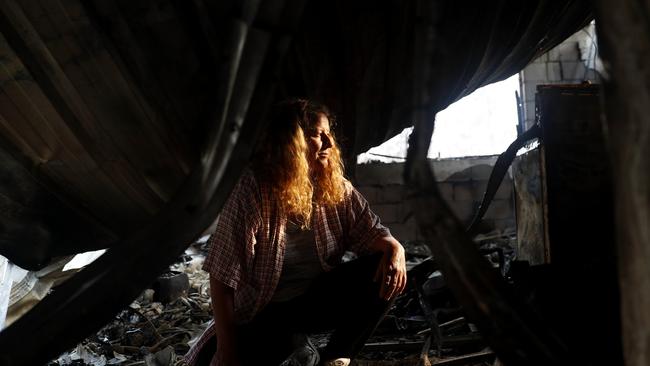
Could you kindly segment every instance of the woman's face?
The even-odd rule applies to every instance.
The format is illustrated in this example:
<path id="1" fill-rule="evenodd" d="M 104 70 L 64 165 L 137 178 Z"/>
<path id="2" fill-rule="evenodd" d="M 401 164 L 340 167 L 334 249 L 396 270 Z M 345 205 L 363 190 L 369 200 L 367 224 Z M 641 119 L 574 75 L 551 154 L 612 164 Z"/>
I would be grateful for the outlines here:
<path id="1" fill-rule="evenodd" d="M 318 122 L 308 130 L 306 131 L 307 141 L 309 147 L 308 158 L 310 165 L 318 167 L 328 167 L 333 141 L 330 131 L 330 126 L 328 118 L 324 115 L 320 115 Z"/>

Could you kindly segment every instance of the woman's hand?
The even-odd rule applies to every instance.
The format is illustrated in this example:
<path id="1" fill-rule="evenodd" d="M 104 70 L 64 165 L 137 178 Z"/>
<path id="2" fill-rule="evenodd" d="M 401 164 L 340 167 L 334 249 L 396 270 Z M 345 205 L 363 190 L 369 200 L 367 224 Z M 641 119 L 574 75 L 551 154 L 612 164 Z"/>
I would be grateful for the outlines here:
<path id="1" fill-rule="evenodd" d="M 402 292 L 406 286 L 407 281 L 407 277 L 405 261 L 405 251 L 401 244 L 391 236 L 380 238 L 373 246 L 382 251 L 383 253 L 373 281 L 381 283 L 379 296 L 383 299 L 387 300 L 391 300 Z"/>

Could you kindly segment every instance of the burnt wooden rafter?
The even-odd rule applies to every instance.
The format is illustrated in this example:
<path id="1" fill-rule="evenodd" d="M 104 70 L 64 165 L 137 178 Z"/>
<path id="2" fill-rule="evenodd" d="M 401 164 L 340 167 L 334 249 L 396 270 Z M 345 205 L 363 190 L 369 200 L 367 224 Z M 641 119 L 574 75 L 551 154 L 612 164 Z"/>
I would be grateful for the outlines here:
<path id="1" fill-rule="evenodd" d="M 38 260 L 18 263 L 27 268 L 34 269 L 33 265 L 46 265 L 48 258 L 39 256 L 52 249 L 60 251 L 59 255 L 75 253 L 84 248 L 95 249 L 106 245 L 115 239 L 116 228 L 123 227 L 124 223 L 119 216 L 111 215 L 113 210 L 126 208 L 119 201 L 107 199 L 106 191 L 114 188 L 105 176 L 95 173 L 99 170 L 95 162 L 84 149 L 17 56 L 9 46 L 4 37 L 0 37 L 0 124 L 4 148 L 16 147 L 10 150 L 12 155 L 20 160 L 27 171 L 42 183 L 42 189 L 59 187 L 55 195 L 70 205 L 78 213 L 67 218 L 72 222 L 82 217 L 95 223 L 88 225 L 96 231 L 94 235 L 83 237 L 74 233 L 84 231 L 77 228 L 70 232 L 63 232 L 71 226 L 51 223 L 47 225 L 49 233 L 46 240 L 40 243 L 24 242 L 19 245 L 30 247 L 33 254 L 44 261 Z M 51 221 L 56 212 L 37 211 L 42 213 L 20 223 L 21 230 L 28 234 L 32 229 L 29 221 L 37 220 L 43 222 Z M 92 214 L 86 212 L 77 200 L 80 195 L 85 203 L 96 208 Z M 70 239 L 70 235 L 77 236 L 80 240 L 58 240 L 64 238 Z M 7 171 L 3 175 L 12 176 L 13 172 Z M 43 197 L 36 193 L 34 197 Z M 35 200 L 32 205 L 39 204 Z M 67 214 L 59 213 L 62 217 Z"/>
<path id="2" fill-rule="evenodd" d="M 169 14 L 163 15 L 149 14 L 145 10 L 153 7 L 140 6 L 144 14 L 134 14 L 124 1 L 110 1 L 93 0 L 85 3 L 89 19 L 97 26 L 107 49 L 128 81 L 135 84 L 142 98 L 147 101 L 147 113 L 152 114 L 152 128 L 160 129 L 162 135 L 167 130 L 170 150 L 177 152 L 179 162 L 186 174 L 191 168 L 187 161 L 195 158 L 199 148 L 191 149 L 191 133 L 202 111 L 197 102 L 186 107 L 181 101 L 186 101 L 193 85 L 174 85 L 166 79 L 196 78 L 200 61 L 192 48 L 176 48 L 165 53 L 165 48 L 157 45 L 156 39 L 166 36 L 146 29 L 147 23 L 140 18 L 151 19 L 162 18 L 166 20 L 163 25 L 151 26 L 156 29 L 168 28 L 167 32 L 179 33 L 178 39 L 188 39 L 187 29 Z M 206 83 L 215 82 L 212 73 L 202 75 Z M 160 50 L 156 52 L 151 49 Z"/>
<path id="3" fill-rule="evenodd" d="M 127 161 L 117 158 L 121 155 L 112 144 L 112 139 L 104 131 L 77 88 L 68 77 L 36 31 L 18 3 L 11 1 L 4 1 L 0 6 L 0 15 L 3 19 L 1 23 L 5 25 L 2 30 L 8 41 L 38 83 L 42 91 L 52 103 L 55 109 L 63 119 L 65 124 L 72 132 L 83 150 L 88 151 L 91 157 L 108 178 L 106 182 L 110 185 L 114 185 L 124 195 L 123 204 L 138 215 L 143 215 L 146 211 L 142 206 L 133 204 L 137 202 L 142 203 L 148 202 L 148 198 L 142 197 L 137 186 L 144 184 Z M 133 220 L 137 222 L 142 220 Z"/>
<path id="4" fill-rule="evenodd" d="M 184 172 L 179 158 L 183 158 L 182 154 L 175 155 L 170 135 L 163 120 L 154 120 L 155 115 L 135 84 L 124 71 L 105 45 L 109 45 L 97 31 L 81 4 L 76 2 L 67 2 L 65 7 L 57 2 L 41 2 L 43 16 L 32 15 L 30 18 L 36 29 L 49 29 L 48 35 L 52 40 L 44 42 L 77 90 L 98 124 L 124 159 L 149 182 L 146 175 L 156 175 L 157 188 L 143 205 L 151 212 L 156 212 L 161 202 L 167 200 L 175 191 Z M 145 150 L 141 145 L 143 140 L 147 142 Z M 153 202 L 153 207 L 146 207 L 149 203 Z"/>
<path id="5" fill-rule="evenodd" d="M 144 286 L 148 285 L 177 255 L 211 223 L 241 172 L 252 150 L 255 139 L 263 127 L 259 122 L 271 103 L 280 63 L 287 49 L 288 41 L 286 32 L 279 35 L 273 33 L 273 28 L 252 29 L 250 19 L 232 19 L 230 47 L 219 69 L 228 86 L 222 89 L 216 97 L 220 100 L 227 99 L 229 103 L 223 103 L 214 111 L 215 121 L 200 163 L 184 184 L 180 194 L 145 228 L 118 245 L 114 246 L 102 257 L 58 288 L 56 292 L 48 296 L 30 312 L 0 334 L 0 346 L 13 352 L 0 354 L 0 365 L 28 365 L 45 363 L 63 349 L 72 346 L 88 334 L 107 322 L 116 312 L 135 298 Z M 295 24 L 295 12 L 279 12 L 273 18 L 265 19 L 267 24 Z M 114 288 L 118 284 L 122 287 L 119 292 L 108 292 L 106 288 Z M 300 2 L 293 1 L 291 7 L 300 7 Z M 34 337 L 33 334 L 46 334 L 50 337 Z M 138 275 L 132 276 L 136 267 Z M 69 319 L 77 319 L 72 325 Z"/>
<path id="6" fill-rule="evenodd" d="M 82 125 L 88 132 L 93 142 L 100 142 L 98 147 L 106 158 L 117 161 L 116 171 L 130 172 L 122 175 L 135 187 L 126 194 L 150 214 L 154 214 L 177 188 L 184 173 L 178 162 L 178 158 L 171 153 L 168 133 L 161 128 L 165 125 L 159 121 L 152 121 L 146 101 L 142 97 L 117 66 L 89 19 L 80 3 L 70 2 L 64 5 L 56 2 L 41 2 L 30 7 L 23 5 L 23 9 L 36 30 L 40 30 L 44 45 L 54 58 L 80 98 L 79 103 L 86 106 L 85 111 L 75 111 Z M 43 29 L 48 29 L 47 38 L 42 37 Z M 88 129 L 88 124 L 97 126 L 97 130 Z M 102 142 L 114 148 L 109 150 Z M 156 182 L 155 187 L 150 186 L 152 181 Z M 121 160 L 125 167 L 118 166 Z"/>

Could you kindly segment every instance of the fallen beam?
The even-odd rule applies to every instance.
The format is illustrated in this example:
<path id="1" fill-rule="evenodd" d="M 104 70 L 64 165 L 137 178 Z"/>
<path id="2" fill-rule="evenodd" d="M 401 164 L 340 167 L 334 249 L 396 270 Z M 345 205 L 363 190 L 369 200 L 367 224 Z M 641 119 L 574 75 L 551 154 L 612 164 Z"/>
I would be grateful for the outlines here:
<path id="1" fill-rule="evenodd" d="M 490 350 L 475 353 L 467 354 L 462 356 L 440 359 L 435 360 L 435 358 L 431 360 L 431 365 L 448 366 L 468 365 L 486 361 L 490 361 L 494 360 L 495 356 L 494 352 Z"/>
<path id="2" fill-rule="evenodd" d="M 363 349 L 364 352 L 383 351 L 396 351 L 400 350 L 405 351 L 418 351 L 422 349 L 425 343 L 422 339 L 417 341 L 398 341 L 376 342 L 366 344 Z M 479 342 L 483 340 L 482 336 L 477 333 L 470 333 L 472 334 L 444 337 L 442 339 L 442 347 L 453 347 L 466 344 Z"/>
<path id="3" fill-rule="evenodd" d="M 488 350 L 475 353 L 468 354 L 460 356 L 441 359 L 432 359 L 429 365 L 434 366 L 452 366 L 473 365 L 482 362 L 492 362 L 495 358 L 494 351 Z M 396 360 L 356 360 L 351 363 L 351 366 L 415 366 L 422 365 L 421 360 L 414 358 L 406 358 L 408 359 Z"/>

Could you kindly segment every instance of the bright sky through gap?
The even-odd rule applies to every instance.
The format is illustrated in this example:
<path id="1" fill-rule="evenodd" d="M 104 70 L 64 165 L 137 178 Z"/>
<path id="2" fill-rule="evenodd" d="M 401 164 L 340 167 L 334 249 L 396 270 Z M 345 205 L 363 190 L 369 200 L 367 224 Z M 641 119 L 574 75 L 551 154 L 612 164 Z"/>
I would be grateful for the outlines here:
<path id="1" fill-rule="evenodd" d="M 501 154 L 516 137 L 517 112 L 515 95 L 515 91 L 519 90 L 519 82 L 518 73 L 505 80 L 480 88 L 473 93 L 458 101 L 439 113 L 436 118 L 436 125 L 428 154 L 429 158 L 444 158 Z M 379 155 L 399 157 L 405 158 L 408 139 L 413 127 L 408 127 L 396 136 L 380 145 L 372 148 L 365 153 L 359 155 L 357 159 L 358 165 L 372 161 L 393 162 L 405 161 L 404 159 L 388 158 Z"/>

